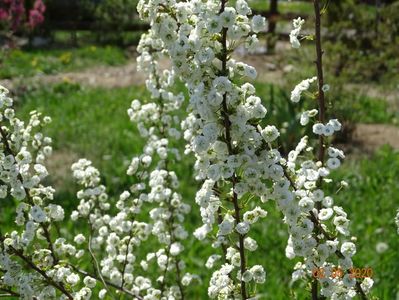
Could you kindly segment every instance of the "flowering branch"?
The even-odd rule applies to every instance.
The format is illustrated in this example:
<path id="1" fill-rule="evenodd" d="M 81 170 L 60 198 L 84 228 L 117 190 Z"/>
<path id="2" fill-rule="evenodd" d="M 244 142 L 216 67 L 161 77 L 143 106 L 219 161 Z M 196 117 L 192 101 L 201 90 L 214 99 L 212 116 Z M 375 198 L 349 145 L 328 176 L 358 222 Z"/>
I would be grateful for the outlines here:
<path id="1" fill-rule="evenodd" d="M 315 28 L 315 34 L 316 54 L 317 58 L 315 63 L 317 67 L 318 92 L 317 96 L 318 100 L 319 112 L 319 122 L 324 125 L 325 121 L 325 109 L 324 84 L 323 68 L 322 61 L 323 51 L 321 47 L 321 24 L 320 5 L 319 0 L 314 0 Z M 325 148 L 323 135 L 319 135 L 318 161 L 319 161 L 324 165 Z M 311 287 L 312 293 L 312 300 L 319 300 L 318 293 L 318 283 L 317 278 L 313 278 Z M 322 203 L 318 202 L 316 207 L 320 210 L 321 208 L 321 204 Z M 318 184 L 320 188 L 322 182 L 320 177 Z M 313 214 L 314 220 L 318 220 Z"/>
<path id="2" fill-rule="evenodd" d="M 357 294 L 363 299 L 367 299 L 366 294 L 370 289 L 373 283 L 372 278 L 365 278 L 362 283 L 351 277 L 350 269 L 353 265 L 351 258 L 356 252 L 355 243 L 339 240 L 340 234 L 344 237 L 349 235 L 347 215 L 341 207 L 333 206 L 333 197 L 325 196 L 322 188 L 324 183 L 333 182 L 328 177 L 331 170 L 338 168 L 341 164 L 340 160 L 345 157 L 342 151 L 330 146 L 327 151 L 329 157 L 325 163 L 325 159 L 327 139 L 342 128 L 339 121 L 335 119 L 329 120 L 326 125 L 326 115 L 325 94 L 329 87 L 324 84 L 322 60 L 323 51 L 321 45 L 321 20 L 320 4 L 319 0 L 314 0 L 315 19 L 316 55 L 317 76 L 304 80 L 294 88 L 291 94 L 291 101 L 299 102 L 303 92 L 309 89 L 311 84 L 317 80 L 318 84 L 318 91 L 316 95 L 318 102 L 318 109 L 303 112 L 300 119 L 300 124 L 306 126 L 312 118 L 319 114 L 318 121 L 313 126 L 313 131 L 318 137 L 318 150 L 315 156 L 315 161 L 308 159 L 302 162 L 297 170 L 296 166 L 298 157 L 303 151 L 305 156 L 310 156 L 313 147 L 308 147 L 308 136 L 303 137 L 297 147 L 289 153 L 285 174 L 290 185 L 294 192 L 293 197 L 299 197 L 298 208 L 290 207 L 284 211 L 290 227 L 290 236 L 286 250 L 287 257 L 292 258 L 296 256 L 302 256 L 305 264 L 299 264 L 293 275 L 293 280 L 306 277 L 311 281 L 311 296 L 313 300 L 319 299 L 319 283 L 321 288 L 320 292 L 323 297 L 338 297 L 342 295 L 353 297 Z M 297 37 L 304 21 L 298 19 L 293 21 L 294 29 L 291 33 L 291 42 L 296 49 L 300 46 Z M 330 276 L 336 264 L 332 260 L 333 254 L 338 260 L 338 264 L 345 272 L 342 284 L 335 276 Z M 328 278 L 316 278 L 312 273 L 315 268 L 322 268 L 327 271 Z M 331 218 L 337 234 L 331 234 L 328 226 Z"/>
<path id="3" fill-rule="evenodd" d="M 11 245 L 9 245 L 5 246 L 6 240 L 5 236 L 0 235 L 0 241 L 2 244 L 3 251 L 9 251 L 20 258 L 26 263 L 28 267 L 40 274 L 49 284 L 57 289 L 63 293 L 68 299 L 72 300 L 74 299 L 72 295 L 66 289 L 62 283 L 60 284 L 56 282 L 50 277 L 46 274 L 46 272 L 35 265 L 29 257 L 25 256 L 21 250 L 16 249 Z"/>
<path id="4" fill-rule="evenodd" d="M 319 122 L 325 125 L 325 117 L 326 111 L 325 102 L 324 87 L 323 64 L 322 60 L 323 52 L 321 44 L 321 21 L 320 0 L 314 0 L 315 26 L 315 36 L 316 54 L 317 58 L 315 62 L 317 67 L 317 71 L 318 91 L 317 95 L 319 110 Z M 324 165 L 325 150 L 324 139 L 324 135 L 319 135 L 319 141 L 318 160 Z"/>
<path id="5" fill-rule="evenodd" d="M 235 155 L 232 144 L 231 131 L 231 123 L 229 119 L 229 114 L 227 106 L 227 92 L 223 94 L 222 107 L 223 122 L 225 131 L 225 138 L 229 155 Z M 228 27 L 223 27 L 222 32 L 222 38 L 221 42 L 222 46 L 221 57 L 222 66 L 220 76 L 228 76 L 227 63 L 228 59 L 227 42 L 227 35 Z M 236 190 L 237 176 L 234 171 L 231 177 L 230 181 L 232 185 L 232 189 L 233 193 L 231 202 L 232 201 L 234 208 L 234 212 L 235 224 L 236 226 L 241 223 L 241 213 L 238 201 Z M 239 244 L 238 246 L 240 257 L 240 271 L 242 275 L 247 271 L 244 245 L 244 241 L 245 235 L 237 232 Z M 241 278 L 240 282 L 241 294 L 242 299 L 247 299 L 246 283 Z M 219 13 L 222 14 L 224 13 L 227 0 L 221 0 L 221 7 Z"/>

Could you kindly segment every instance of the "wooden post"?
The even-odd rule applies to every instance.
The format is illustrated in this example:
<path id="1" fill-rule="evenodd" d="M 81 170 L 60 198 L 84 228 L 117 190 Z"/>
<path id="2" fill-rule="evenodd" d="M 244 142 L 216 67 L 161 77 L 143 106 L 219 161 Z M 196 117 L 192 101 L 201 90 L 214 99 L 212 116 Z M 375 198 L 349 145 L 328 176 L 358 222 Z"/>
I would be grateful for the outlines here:
<path id="1" fill-rule="evenodd" d="M 266 35 L 266 54 L 272 54 L 274 53 L 277 40 L 277 37 L 275 33 L 276 29 L 277 21 L 279 13 L 278 12 L 278 0 L 270 0 L 268 27 L 268 31 Z"/>

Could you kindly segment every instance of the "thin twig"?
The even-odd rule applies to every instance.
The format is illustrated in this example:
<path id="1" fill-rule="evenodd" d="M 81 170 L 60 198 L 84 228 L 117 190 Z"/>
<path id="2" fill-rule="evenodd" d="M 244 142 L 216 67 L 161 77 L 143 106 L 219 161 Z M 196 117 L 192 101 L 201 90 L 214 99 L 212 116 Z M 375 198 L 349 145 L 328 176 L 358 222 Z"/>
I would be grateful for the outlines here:
<path id="1" fill-rule="evenodd" d="M 63 293 L 68 299 L 73 300 L 73 297 L 70 292 L 66 289 L 62 283 L 58 283 L 56 282 L 50 277 L 46 274 L 46 272 L 37 267 L 29 257 L 25 256 L 21 250 L 16 249 L 12 246 L 8 246 L 9 251 L 14 254 L 20 258 L 33 270 L 37 272 L 45 279 L 47 283 L 54 287 Z M 3 245 L 5 239 L 1 234 L 0 237 L 0 241 Z"/>
<path id="2" fill-rule="evenodd" d="M 113 288 L 130 296 L 134 297 L 134 299 L 142 300 L 143 298 L 120 286 L 106 280 L 104 280 L 108 286 L 112 287 Z M 79 273 L 84 276 L 88 276 L 93 278 L 103 283 L 102 279 L 98 276 L 96 274 L 92 274 L 87 272 L 83 270 L 81 270 L 72 265 L 68 265 L 76 272 Z"/>
<path id="3" fill-rule="evenodd" d="M 20 294 L 16 292 L 15 292 L 10 289 L 4 287 L 0 287 L 0 291 L 7 293 L 8 294 L 0 294 L 0 299 L 1 297 L 6 298 L 7 296 L 10 297 L 20 297 Z"/>
<path id="4" fill-rule="evenodd" d="M 95 270 L 95 271 L 103 284 L 108 293 L 111 294 L 108 286 L 106 281 L 104 279 L 101 272 L 98 261 L 95 256 L 91 246 L 92 240 L 93 228 L 91 223 L 89 221 L 90 231 L 90 232 L 88 244 L 88 250 L 93 262 L 93 266 Z"/>

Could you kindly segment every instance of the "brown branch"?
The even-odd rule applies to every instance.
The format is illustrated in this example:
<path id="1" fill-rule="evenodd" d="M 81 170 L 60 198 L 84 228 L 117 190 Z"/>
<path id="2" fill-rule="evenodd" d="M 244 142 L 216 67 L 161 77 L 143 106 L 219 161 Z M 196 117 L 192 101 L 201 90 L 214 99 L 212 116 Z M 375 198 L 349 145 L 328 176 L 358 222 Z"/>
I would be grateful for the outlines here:
<path id="1" fill-rule="evenodd" d="M 125 282 L 125 273 L 128 260 L 129 248 L 130 243 L 133 237 L 133 235 L 131 232 L 127 243 L 127 247 L 123 264 L 122 269 L 122 281 L 121 286 L 123 289 Z"/>
<path id="2" fill-rule="evenodd" d="M 319 122 L 325 125 L 326 119 L 326 110 L 325 97 L 323 89 L 324 84 L 323 65 L 323 54 L 321 38 L 321 21 L 320 0 L 313 0 L 314 5 L 315 23 L 315 33 L 316 55 L 316 61 L 315 61 L 317 70 L 318 90 L 317 96 L 319 109 Z M 325 158 L 325 144 L 324 136 L 321 134 L 319 137 L 318 159 L 323 165 Z M 327 239 L 332 239 L 333 237 L 328 235 L 322 227 L 316 216 L 311 212 L 310 218 L 315 225 L 318 231 L 325 235 Z M 361 287 L 361 286 L 358 280 L 356 283 L 356 288 L 362 299 L 367 299 L 365 294 Z M 342 253 L 338 249 L 335 254 L 340 258 L 344 257 Z M 317 201 L 316 206 L 319 211 L 321 208 L 321 203 Z M 320 178 L 319 182 L 319 186 L 321 186 L 322 182 Z M 312 298 L 313 296 L 313 285 L 312 287 Z M 316 291 L 316 297 L 317 295 L 317 289 Z"/>
<path id="3" fill-rule="evenodd" d="M 16 292 L 15 292 L 10 289 L 4 287 L 0 287 L 0 291 L 7 293 L 9 294 L 0 294 L 0 298 L 5 298 L 12 297 L 12 298 L 16 297 L 20 297 L 20 294 Z"/>
<path id="4" fill-rule="evenodd" d="M 321 44 L 321 20 L 320 5 L 319 0 L 314 0 L 315 25 L 315 33 L 316 55 L 317 57 L 315 62 L 317 69 L 318 90 L 318 94 L 317 96 L 318 100 L 319 112 L 319 122 L 325 125 L 326 114 L 325 97 L 323 89 L 324 83 L 323 66 L 323 62 L 322 57 L 324 52 L 323 52 Z M 324 140 L 324 136 L 320 133 L 319 139 L 318 160 L 324 164 L 325 150 Z"/>
<path id="5" fill-rule="evenodd" d="M 336 237 L 325 231 L 318 219 L 316 215 L 311 210 L 309 213 L 309 218 L 320 233 L 322 233 L 324 237 L 328 240 L 334 240 Z M 366 300 L 368 299 L 366 295 L 361 286 L 361 284 L 357 279 L 356 284 L 356 289 L 360 296 L 362 300 Z M 296 186 L 294 185 L 294 181 L 290 176 L 287 171 L 286 167 L 283 165 L 281 165 L 283 168 L 285 176 L 290 183 L 294 190 L 297 190 Z M 344 259 L 345 257 L 340 250 L 336 249 L 335 254 L 339 259 Z M 312 298 L 313 296 L 313 282 L 312 284 Z"/>
<path id="6" fill-rule="evenodd" d="M 177 282 L 180 292 L 181 296 L 181 300 L 183 300 L 185 299 L 183 286 L 181 282 L 181 271 L 179 265 L 179 261 L 177 260 L 175 260 L 176 274 Z"/>
<path id="7" fill-rule="evenodd" d="M 54 287 L 64 294 L 68 299 L 73 300 L 73 296 L 67 290 L 62 283 L 58 283 L 53 280 L 52 278 L 47 275 L 45 271 L 41 270 L 38 266 L 36 266 L 30 258 L 24 255 L 22 250 L 17 249 L 12 246 L 8 246 L 9 251 L 14 254 L 20 258 L 33 270 L 37 272 L 45 279 L 48 284 Z M 5 238 L 2 236 L 0 236 L 0 240 L 3 245 Z"/>
<path id="8" fill-rule="evenodd" d="M 311 283 L 311 290 L 312 300 L 317 300 L 319 299 L 318 294 L 318 282 L 316 278 L 314 278 Z"/>
<path id="9" fill-rule="evenodd" d="M 231 155 L 235 153 L 234 152 L 232 144 L 231 133 L 231 123 L 229 119 L 229 114 L 227 104 L 227 93 L 223 94 L 222 109 L 221 113 L 222 113 L 225 130 L 225 138 L 229 154 Z M 221 72 L 223 76 L 228 76 L 227 63 L 228 58 L 227 41 L 227 28 L 222 28 L 222 52 L 221 54 L 222 68 Z M 240 209 L 236 192 L 234 191 L 237 183 L 237 178 L 234 172 L 230 181 L 232 184 L 233 194 L 232 198 L 232 202 L 234 206 L 234 216 L 236 225 L 241 222 Z M 237 233 L 239 242 L 240 266 L 241 275 L 242 277 L 247 268 L 246 265 L 246 261 L 244 244 L 244 240 L 245 236 Z M 241 291 L 241 296 L 243 300 L 248 299 L 246 288 L 246 284 L 241 277 L 240 281 Z M 225 6 L 228 0 L 221 0 L 221 4 L 220 13 L 221 13 L 225 10 Z"/>

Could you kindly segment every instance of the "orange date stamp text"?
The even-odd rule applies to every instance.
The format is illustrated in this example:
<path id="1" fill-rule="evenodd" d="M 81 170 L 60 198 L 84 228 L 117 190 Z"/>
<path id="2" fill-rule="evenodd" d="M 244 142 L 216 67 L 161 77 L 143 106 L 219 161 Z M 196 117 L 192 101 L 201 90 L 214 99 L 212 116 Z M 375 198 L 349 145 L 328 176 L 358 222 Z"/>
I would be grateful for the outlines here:
<path id="1" fill-rule="evenodd" d="M 367 278 L 365 277 L 372 278 L 373 276 L 373 269 L 369 267 L 360 268 L 354 267 L 346 271 L 339 267 L 330 267 L 332 268 L 324 267 L 317 267 L 312 270 L 312 275 L 314 278 L 321 279 L 329 278 L 332 279 L 342 278 L 347 274 L 348 274 L 350 279 L 352 279 Z"/>

